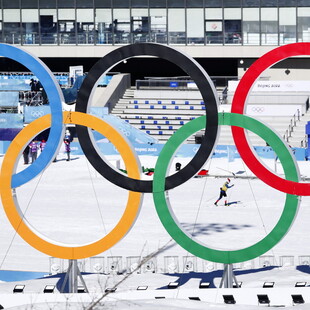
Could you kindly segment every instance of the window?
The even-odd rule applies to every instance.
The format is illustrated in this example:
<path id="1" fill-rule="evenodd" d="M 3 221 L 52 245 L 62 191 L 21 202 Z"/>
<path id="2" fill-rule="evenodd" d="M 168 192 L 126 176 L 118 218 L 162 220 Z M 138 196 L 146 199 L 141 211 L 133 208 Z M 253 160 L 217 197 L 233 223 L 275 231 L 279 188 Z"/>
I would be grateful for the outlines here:
<path id="1" fill-rule="evenodd" d="M 111 0 L 94 0 L 94 4 L 95 8 L 111 8 L 112 6 Z"/>
<path id="2" fill-rule="evenodd" d="M 280 41 L 280 45 L 292 43 L 296 43 L 296 8 L 291 8 L 287 7 L 285 8 L 279 8 L 279 23 Z"/>
<path id="3" fill-rule="evenodd" d="M 218 7 L 222 7 L 222 0 L 207 0 L 209 1 L 205 1 L 205 7 L 215 8 Z"/>
<path id="4" fill-rule="evenodd" d="M 188 8 L 203 8 L 203 0 L 186 0 L 186 4 Z"/>
<path id="5" fill-rule="evenodd" d="M 149 6 L 152 8 L 166 8 L 167 4 L 166 5 L 166 0 L 149 0 Z"/>
<path id="6" fill-rule="evenodd" d="M 206 31 L 206 43 L 209 44 L 223 44 L 223 9 L 221 8 L 206 8 L 205 11 L 205 15 L 206 23 L 205 27 Z"/>
<path id="7" fill-rule="evenodd" d="M 240 7 L 241 5 L 241 4 L 240 0 L 223 0 L 223 5 L 225 8 L 234 7 Z"/>
<path id="8" fill-rule="evenodd" d="M 112 10 L 110 9 L 96 9 L 95 12 L 95 25 L 97 36 L 95 39 L 97 44 L 112 44 L 113 42 L 113 32 L 114 34 L 112 19 Z"/>
<path id="9" fill-rule="evenodd" d="M 277 0 L 261 0 L 261 7 L 277 7 L 278 5 Z"/>
<path id="10" fill-rule="evenodd" d="M 21 18 L 19 9 L 4 9 L 3 12 L 3 25 L 4 43 L 13 44 L 19 44 L 21 43 L 20 22 Z"/>
<path id="11" fill-rule="evenodd" d="M 56 8 L 56 0 L 40 0 L 39 3 L 39 8 L 40 8 L 44 9 L 43 8 L 47 9 L 52 8 Z"/>
<path id="12" fill-rule="evenodd" d="M 62 0 L 58 1 L 58 8 L 74 8 L 75 6 L 75 0 Z"/>
<path id="13" fill-rule="evenodd" d="M 310 7 L 310 0 L 298 0 L 298 6 L 301 7 Z"/>
<path id="14" fill-rule="evenodd" d="M 38 13 L 38 9 L 23 9 L 21 10 L 22 22 L 22 44 L 39 44 L 39 22 L 38 18 L 39 14 Z"/>
<path id="15" fill-rule="evenodd" d="M 242 42 L 241 21 L 241 8 L 225 8 L 224 11 L 224 36 L 225 44 L 241 44 Z"/>
<path id="16" fill-rule="evenodd" d="M 261 8 L 261 45 L 278 45 L 278 13 L 277 8 Z"/>
<path id="17" fill-rule="evenodd" d="M 295 7 L 297 4 L 297 0 L 278 0 L 278 7 Z"/>
<path id="18" fill-rule="evenodd" d="M 128 9 L 114 9 L 113 12 L 113 19 L 114 43 L 117 44 L 126 44 L 131 43 L 130 31 L 131 26 L 130 17 L 130 10 Z"/>
<path id="19" fill-rule="evenodd" d="M 57 36 L 57 14 L 56 9 L 40 9 L 40 17 L 39 15 L 40 21 L 40 31 L 41 37 L 40 35 L 41 40 L 41 44 L 56 44 L 58 43 Z"/>
<path id="20" fill-rule="evenodd" d="M 186 40 L 185 39 L 185 9 L 168 9 L 168 26 L 169 44 L 185 44 Z"/>
<path id="21" fill-rule="evenodd" d="M 259 7 L 260 5 L 260 1 L 258 0 L 243 0 L 243 7 Z"/>
<path id="22" fill-rule="evenodd" d="M 131 19 L 131 30 L 133 38 L 133 43 L 142 42 L 148 42 L 149 40 L 149 22 L 148 9 L 132 9 L 131 14 L 132 14 Z"/>
<path id="23" fill-rule="evenodd" d="M 6 9 L 13 8 L 11 9 L 16 8 L 20 8 L 19 1 L 20 0 L 3 0 L 3 8 Z"/>
<path id="24" fill-rule="evenodd" d="M 187 9 L 186 13 L 187 17 L 187 44 L 204 44 L 204 14 L 203 10 L 199 9 Z"/>
<path id="25" fill-rule="evenodd" d="M 59 17 L 58 23 L 59 39 L 59 43 L 64 45 L 69 44 L 76 44 L 76 26 L 75 9 L 59 9 L 58 12 L 58 19 Z"/>
<path id="26" fill-rule="evenodd" d="M 129 0 L 112 0 L 113 6 L 115 8 L 128 8 L 130 7 Z"/>
<path id="27" fill-rule="evenodd" d="M 166 9 L 150 9 L 150 18 L 151 26 L 150 41 L 164 44 L 167 43 L 167 22 Z"/>
<path id="28" fill-rule="evenodd" d="M 243 44 L 246 45 L 259 45 L 260 43 L 260 39 L 259 18 L 259 8 L 243 8 L 243 21 L 242 28 L 243 36 L 242 34 Z"/>
<path id="29" fill-rule="evenodd" d="M 146 0 L 131 0 L 131 6 L 135 8 L 141 8 L 148 7 L 148 1 Z"/>
<path id="30" fill-rule="evenodd" d="M 33 8 L 37 9 L 38 7 L 38 1 L 28 0 L 21 0 L 21 8 Z"/>
<path id="31" fill-rule="evenodd" d="M 77 36 L 78 44 L 94 44 L 95 40 L 94 35 L 94 13 L 93 9 L 85 9 L 79 8 L 76 10 L 77 18 L 76 16 L 77 32 Z"/>
<path id="32" fill-rule="evenodd" d="M 301 8 L 298 8 L 297 14 L 298 24 L 298 42 L 310 42 L 310 31 L 309 27 L 310 23 L 310 7 L 305 7 Z"/>
<path id="33" fill-rule="evenodd" d="M 168 8 L 183 8 L 185 7 L 185 3 L 184 0 L 167 0 L 167 4 Z"/>
<path id="34" fill-rule="evenodd" d="M 93 8 L 93 0 L 76 0 L 76 7 L 79 8 Z"/>

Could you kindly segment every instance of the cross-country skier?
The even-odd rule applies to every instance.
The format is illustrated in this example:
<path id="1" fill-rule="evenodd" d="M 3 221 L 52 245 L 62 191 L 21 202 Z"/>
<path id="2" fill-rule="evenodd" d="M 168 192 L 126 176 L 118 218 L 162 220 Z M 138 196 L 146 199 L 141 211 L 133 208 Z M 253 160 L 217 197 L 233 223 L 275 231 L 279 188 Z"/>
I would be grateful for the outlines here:
<path id="1" fill-rule="evenodd" d="M 230 180 L 228 177 L 227 180 L 224 184 L 220 189 L 220 195 L 218 199 L 214 204 L 215 205 L 217 206 L 218 201 L 219 201 L 223 198 L 221 197 L 227 197 L 227 194 L 226 193 L 228 189 L 234 186 L 234 184 L 230 185 L 229 186 Z M 225 200 L 225 206 L 230 205 L 227 202 L 227 200 Z"/>

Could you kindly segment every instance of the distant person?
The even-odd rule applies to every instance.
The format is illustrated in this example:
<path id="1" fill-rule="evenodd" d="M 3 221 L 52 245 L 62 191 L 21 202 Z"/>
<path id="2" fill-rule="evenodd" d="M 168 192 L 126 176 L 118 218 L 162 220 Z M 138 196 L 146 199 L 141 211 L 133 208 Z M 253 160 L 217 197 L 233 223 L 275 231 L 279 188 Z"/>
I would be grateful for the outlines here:
<path id="1" fill-rule="evenodd" d="M 29 145 L 27 145 L 24 150 L 23 152 L 24 164 L 29 164 L 29 153 L 30 149 Z"/>
<path id="2" fill-rule="evenodd" d="M 33 91 L 36 92 L 38 87 L 37 84 L 38 86 L 38 82 L 39 81 L 35 80 L 33 82 Z"/>
<path id="3" fill-rule="evenodd" d="M 39 147 L 40 147 L 40 150 L 42 153 L 46 145 L 46 141 L 44 140 L 42 140 Z"/>
<path id="4" fill-rule="evenodd" d="M 177 162 L 175 165 L 176 172 L 177 171 L 181 170 L 181 163 Z"/>
<path id="5" fill-rule="evenodd" d="M 39 91 L 42 90 L 43 87 L 40 81 L 37 81 L 35 87 L 35 91 Z"/>
<path id="6" fill-rule="evenodd" d="M 29 86 L 30 84 L 31 91 L 35 91 L 36 89 L 36 81 L 32 78 L 31 78 L 30 82 Z"/>
<path id="7" fill-rule="evenodd" d="M 67 128 L 65 132 L 65 137 L 64 138 L 65 140 L 69 140 L 71 142 L 72 141 L 70 132 Z"/>
<path id="8" fill-rule="evenodd" d="M 65 145 L 65 151 L 67 155 L 67 159 L 65 160 L 70 161 L 70 154 L 71 150 L 70 145 L 70 141 L 69 139 L 65 139 L 64 141 Z"/>
<path id="9" fill-rule="evenodd" d="M 30 149 L 30 154 L 32 162 L 32 163 L 37 159 L 37 155 L 38 147 L 37 143 L 34 139 L 29 145 Z"/>
<path id="10" fill-rule="evenodd" d="M 222 198 L 223 197 L 227 197 L 227 194 L 226 193 L 228 189 L 234 186 L 234 184 L 230 185 L 229 186 L 230 180 L 228 177 L 227 180 L 220 189 L 220 195 L 218 199 L 218 200 L 213 204 L 217 206 L 217 204 Z M 230 205 L 227 202 L 227 200 L 225 200 L 225 206 Z"/>

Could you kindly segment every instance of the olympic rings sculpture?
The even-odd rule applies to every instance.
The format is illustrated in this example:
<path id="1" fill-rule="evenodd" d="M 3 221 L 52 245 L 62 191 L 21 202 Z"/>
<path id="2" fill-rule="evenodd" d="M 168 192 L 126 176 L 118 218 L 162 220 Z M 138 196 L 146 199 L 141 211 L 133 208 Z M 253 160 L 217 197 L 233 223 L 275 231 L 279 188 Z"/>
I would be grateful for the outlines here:
<path id="1" fill-rule="evenodd" d="M 257 76 L 269 65 L 284 58 L 297 55 L 310 55 L 310 43 L 298 43 L 280 47 L 266 54 L 250 68 L 240 82 L 233 101 L 232 113 L 217 113 L 218 102 L 216 91 L 210 78 L 200 65 L 193 59 L 170 47 L 153 43 L 145 43 L 121 47 L 106 55 L 95 64 L 83 82 L 77 98 L 76 112 L 62 113 L 61 104 L 63 100 L 60 89 L 51 72 L 40 63 L 37 58 L 28 54 L 16 47 L 0 44 L 0 54 L 26 64 L 41 81 L 50 99 L 51 115 L 46 115 L 34 121 L 22 130 L 12 142 L 3 160 L 0 177 L 0 192 L 3 206 L 9 220 L 16 231 L 29 244 L 45 254 L 66 259 L 78 259 L 96 255 L 110 248 L 123 238 L 132 226 L 139 213 L 143 193 L 152 193 L 157 213 L 164 227 L 176 242 L 192 254 L 207 260 L 222 263 L 236 263 L 254 258 L 268 251 L 283 238 L 290 228 L 298 211 L 299 202 L 298 195 L 310 195 L 309 184 L 299 184 L 299 172 L 296 163 L 288 146 L 269 128 L 258 121 L 242 114 L 248 93 Z M 282 214 L 272 231 L 264 238 L 255 244 L 244 249 L 229 251 L 212 249 L 196 240 L 184 230 L 178 222 L 169 203 L 167 191 L 182 184 L 197 173 L 209 158 L 215 146 L 219 125 L 231 125 L 235 141 L 243 160 L 262 181 L 286 193 L 286 199 Z M 164 146 L 156 164 L 153 182 L 140 180 L 141 168 L 137 157 L 125 138 L 107 123 L 87 113 L 94 89 L 100 78 L 107 70 L 119 62 L 131 57 L 145 55 L 159 57 L 174 63 L 183 69 L 197 84 L 205 103 L 206 116 L 198 118 L 181 127 Z M 16 198 L 11 190 L 24 184 L 32 179 L 48 166 L 58 149 L 63 136 L 64 125 L 68 123 L 76 124 L 78 137 L 85 155 L 96 170 L 109 181 L 129 191 L 127 206 L 121 218 L 113 230 L 104 237 L 92 243 L 75 247 L 53 242 L 35 231 L 23 217 Z M 276 152 L 284 168 L 285 180 L 273 175 L 272 180 L 282 179 L 280 186 L 276 186 L 254 167 L 258 161 L 247 142 L 244 129 L 250 130 L 262 137 Z M 179 145 L 195 132 L 205 128 L 205 133 L 201 146 L 191 161 L 179 172 L 167 177 L 167 168 Z M 22 172 L 15 174 L 15 160 L 21 153 L 24 147 L 36 134 L 50 127 L 51 131 L 46 148 L 34 163 Z M 101 157 L 93 141 L 92 133 L 86 127 L 91 127 L 106 136 L 116 147 L 124 160 L 128 176 L 124 175 L 110 167 Z M 288 189 L 287 183 L 294 188 Z"/>

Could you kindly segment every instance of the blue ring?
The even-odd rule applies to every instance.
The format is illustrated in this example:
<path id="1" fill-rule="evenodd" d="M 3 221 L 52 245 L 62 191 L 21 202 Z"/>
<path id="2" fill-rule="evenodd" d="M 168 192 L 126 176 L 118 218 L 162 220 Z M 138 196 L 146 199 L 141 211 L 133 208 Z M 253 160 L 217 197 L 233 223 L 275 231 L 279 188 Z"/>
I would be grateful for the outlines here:
<path id="1" fill-rule="evenodd" d="M 64 102 L 62 92 L 55 78 L 52 73 L 44 63 L 38 58 L 19 48 L 5 44 L 0 44 L 0 55 L 14 60 L 25 66 L 38 78 L 45 90 L 49 99 L 52 118 L 51 123 L 51 127 L 48 139 L 48 142 L 44 150 L 35 162 L 22 171 L 12 176 L 12 180 L 11 187 L 14 188 L 21 186 L 34 178 L 46 168 L 55 156 L 55 154 L 60 144 L 64 126 L 63 125 L 62 106 L 62 102 Z"/>

